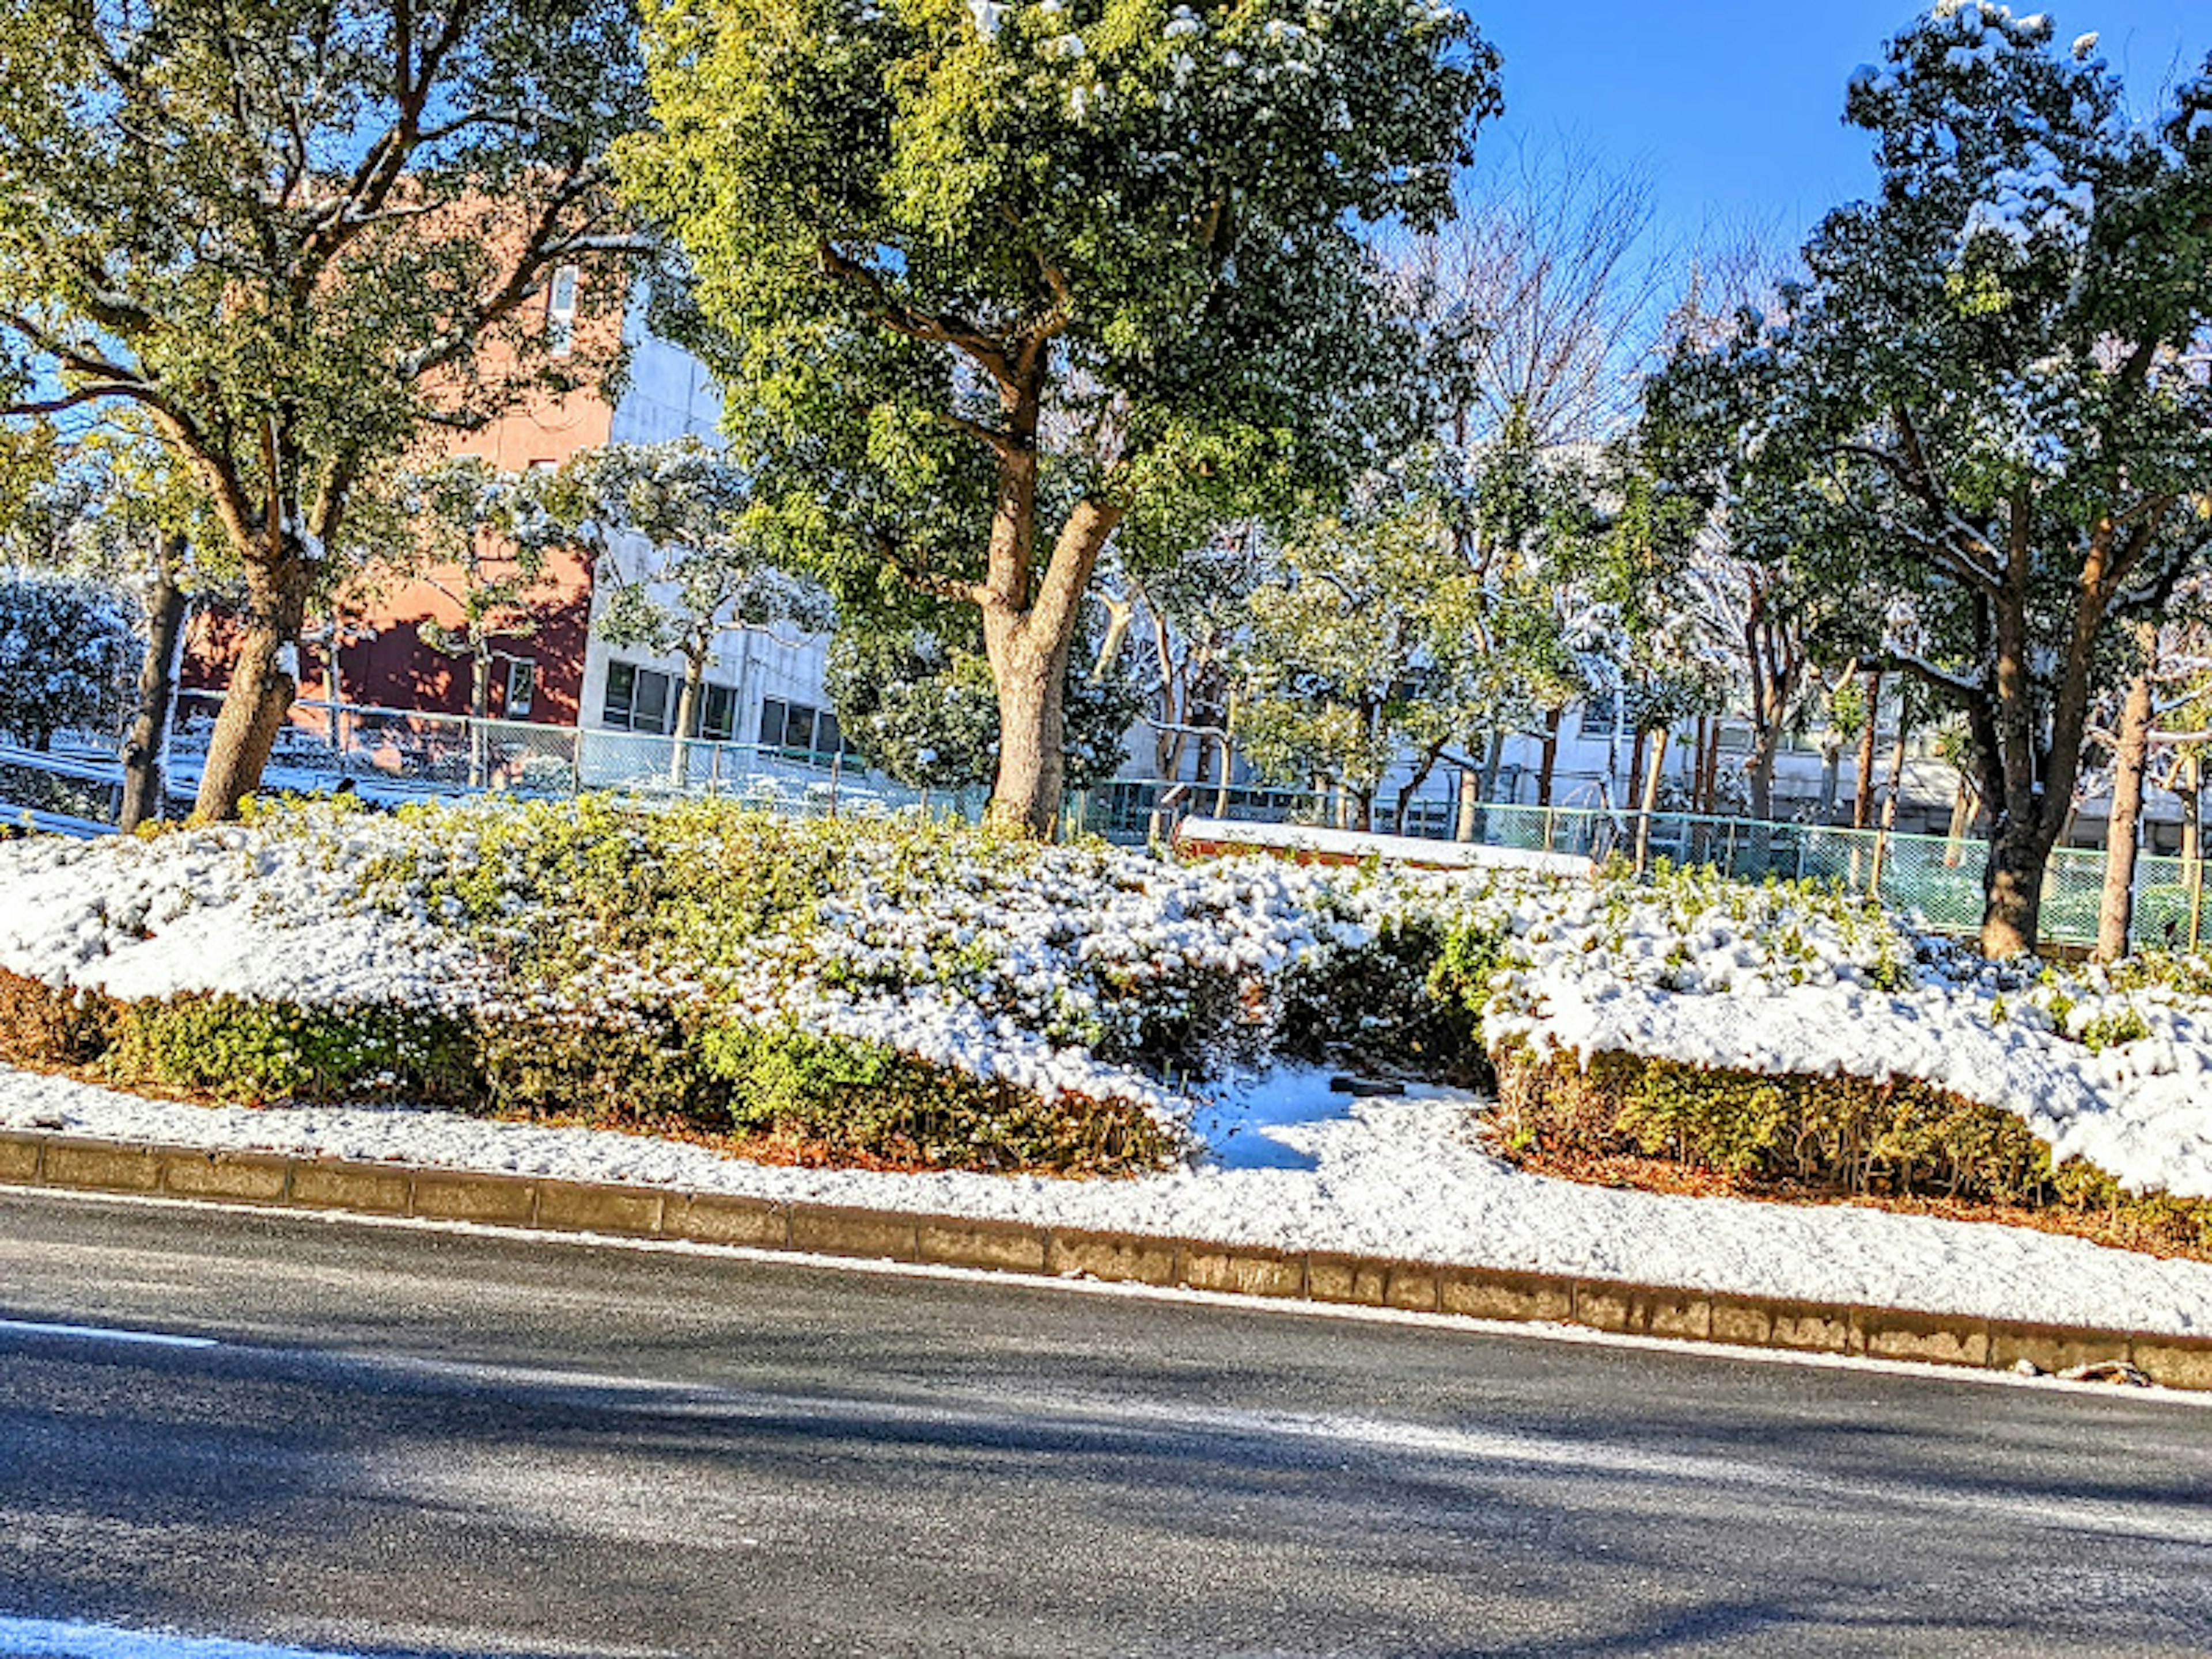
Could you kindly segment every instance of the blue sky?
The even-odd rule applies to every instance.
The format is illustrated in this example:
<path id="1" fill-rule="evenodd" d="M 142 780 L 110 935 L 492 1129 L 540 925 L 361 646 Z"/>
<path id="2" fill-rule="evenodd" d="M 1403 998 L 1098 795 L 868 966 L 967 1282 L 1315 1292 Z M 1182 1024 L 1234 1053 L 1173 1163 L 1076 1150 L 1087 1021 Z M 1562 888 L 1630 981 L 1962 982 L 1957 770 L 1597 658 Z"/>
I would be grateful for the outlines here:
<path id="1" fill-rule="evenodd" d="M 1814 4 L 1736 0 L 1461 0 L 1484 33 L 1504 53 L 1506 117 L 1491 131 L 1499 139 L 1566 131 L 1611 161 L 1639 161 L 1652 179 L 1662 237 L 1692 241 L 1705 223 L 1769 226 L 1793 246 L 1832 204 L 1869 193 L 1873 178 L 1867 136 L 1841 125 L 1844 84 L 1854 65 L 1879 60 L 1881 42 L 1916 14 L 1912 0 L 1814 0 Z M 2067 0 L 2045 7 L 2015 4 L 2015 11 L 2046 10 L 2062 43 L 2092 30 L 2136 104 L 2148 106 L 2177 58 L 2193 73 L 2212 46 L 2212 0 Z"/>

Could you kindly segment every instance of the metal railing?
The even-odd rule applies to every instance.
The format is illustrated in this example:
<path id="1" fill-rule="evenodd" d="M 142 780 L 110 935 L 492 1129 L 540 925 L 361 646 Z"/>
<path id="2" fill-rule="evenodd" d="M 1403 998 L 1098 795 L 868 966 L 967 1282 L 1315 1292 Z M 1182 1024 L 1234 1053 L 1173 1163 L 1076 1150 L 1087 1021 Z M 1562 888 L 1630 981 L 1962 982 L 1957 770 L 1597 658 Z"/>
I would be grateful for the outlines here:
<path id="1" fill-rule="evenodd" d="M 309 791 L 350 786 L 386 799 L 489 792 L 547 797 L 605 788 L 645 794 L 720 796 L 781 812 L 825 816 L 918 811 L 973 821 L 983 815 L 988 790 L 921 791 L 892 781 L 851 757 L 732 743 L 305 702 L 296 703 L 264 775 L 264 787 Z M 1740 879 L 1813 878 L 1871 896 L 1940 932 L 1972 934 L 1981 923 L 1986 846 L 1979 840 L 1679 812 L 1537 806 L 1489 802 L 1472 807 L 1472 841 L 1502 847 L 1717 870 Z M 1127 842 L 1165 841 L 1181 817 L 1193 812 L 1254 822 L 1328 823 L 1343 816 L 1341 796 L 1311 791 L 1147 780 L 1118 780 L 1069 793 L 1064 821 L 1069 830 Z M 2146 854 L 2137 860 L 2133 939 L 2137 945 L 2195 948 L 2212 930 L 2203 862 Z M 2044 942 L 2069 947 L 2094 943 L 2106 861 L 2102 849 L 2058 848 L 2046 867 L 2041 914 Z M 188 792 L 203 761 L 221 694 L 182 692 L 172 750 L 173 789 Z M 76 811 L 101 799 L 112 762 L 88 774 L 80 763 L 62 768 L 74 775 L 43 780 L 41 799 L 15 804 Z M 1404 833 L 1445 840 L 1459 835 L 1462 807 L 1455 796 L 1427 795 L 1414 801 Z M 12 793 L 27 793 L 34 780 L 17 778 Z"/>
<path id="2" fill-rule="evenodd" d="M 359 706 L 295 702 L 264 775 L 264 788 L 311 791 L 350 787 L 389 797 L 483 792 L 555 798 L 588 790 L 727 796 L 781 811 L 824 814 L 922 811 L 933 815 L 978 818 L 988 795 L 982 790 L 918 791 L 884 777 L 847 754 Z M 173 771 L 180 781 L 198 776 L 220 707 L 221 693 L 181 692 L 172 745 Z"/>

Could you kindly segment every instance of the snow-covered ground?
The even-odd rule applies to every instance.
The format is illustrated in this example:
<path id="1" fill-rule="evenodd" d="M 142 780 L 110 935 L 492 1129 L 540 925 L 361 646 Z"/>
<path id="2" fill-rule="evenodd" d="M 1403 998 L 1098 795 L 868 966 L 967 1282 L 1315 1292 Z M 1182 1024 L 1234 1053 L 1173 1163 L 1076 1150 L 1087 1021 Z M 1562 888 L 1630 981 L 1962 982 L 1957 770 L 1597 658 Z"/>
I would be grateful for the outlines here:
<path id="1" fill-rule="evenodd" d="M 1905 1216 L 1844 1206 L 1801 1206 L 1591 1188 L 1523 1172 L 1486 1153 L 1469 1096 L 1417 1087 L 1402 1097 L 1360 1098 L 1330 1091 L 1327 1073 L 1285 1069 L 1230 1091 L 1198 1122 L 1210 1152 L 1188 1170 L 1125 1180 L 1082 1182 L 951 1173 L 906 1175 L 760 1166 L 693 1146 L 611 1132 L 537 1127 L 399 1109 L 213 1108 L 150 1100 L 54 1077 L 0 1070 L 0 1126 L 185 1145 L 350 1158 L 1111 1230 L 1298 1249 L 1330 1250 L 1944 1312 L 2195 1334 L 2212 1332 L 2212 1263 L 2158 1260 L 2031 1230 Z"/>
<path id="2" fill-rule="evenodd" d="M 1354 1103 L 1286 1066 L 1278 1042 L 1289 1006 L 1319 983 L 1353 1030 L 1415 981 L 1376 945 L 1401 927 L 1476 942 L 1485 1035 L 1580 1055 L 1614 1050 L 1765 1073 L 1918 1078 L 2019 1116 L 2062 1158 L 2083 1157 L 2136 1189 L 2212 1198 L 2212 964 L 2184 963 L 2123 973 L 1990 967 L 1837 896 L 1676 873 L 1648 886 L 1510 869 L 1431 873 L 1302 867 L 1254 858 L 1181 866 L 1122 849 L 1022 848 L 939 831 L 811 828 L 580 805 L 527 810 L 486 805 L 400 817 L 331 811 L 91 844 L 43 836 L 0 846 L 0 967 L 57 985 L 143 998 L 198 989 L 313 1003 L 368 1002 L 495 1011 L 518 1000 L 590 1018 L 632 997 L 690 998 L 710 1017 L 845 1034 L 1036 1091 L 1139 1099 L 1189 1133 L 1189 1167 L 1121 1182 L 757 1169 L 678 1144 L 386 1109 L 219 1110 L 155 1103 L 19 1074 L 0 1086 L 0 1122 L 52 1121 L 82 1131 L 629 1180 L 2069 1322 L 2212 1331 L 2212 1270 L 1996 1225 L 1587 1188 L 1517 1172 L 1483 1153 L 1470 1099 L 1431 1091 Z M 714 881 L 635 907 L 579 900 L 591 868 L 772 870 L 823 851 L 805 896 L 765 918 L 715 906 Z M 587 857 L 561 861 L 546 847 L 582 825 Z"/>

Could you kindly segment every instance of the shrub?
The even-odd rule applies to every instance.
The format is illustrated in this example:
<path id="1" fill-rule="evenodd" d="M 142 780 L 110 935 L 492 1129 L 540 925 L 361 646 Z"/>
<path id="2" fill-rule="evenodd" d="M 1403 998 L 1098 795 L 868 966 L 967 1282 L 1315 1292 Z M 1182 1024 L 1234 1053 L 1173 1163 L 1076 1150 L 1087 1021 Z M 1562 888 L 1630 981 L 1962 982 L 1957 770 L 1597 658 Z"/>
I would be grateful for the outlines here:
<path id="1" fill-rule="evenodd" d="M 114 1005 L 104 996 L 58 988 L 4 969 L 0 969 L 0 1055 L 38 1064 L 72 1065 L 96 1060 L 111 1041 Z"/>
<path id="2" fill-rule="evenodd" d="M 1164 1166 L 1178 1151 L 1173 1136 L 1134 1102 L 1067 1095 L 1051 1103 L 1012 1085 L 928 1064 L 877 1044 L 804 1032 L 788 1026 L 729 1024 L 709 1028 L 701 1045 L 708 1068 L 728 1086 L 738 1128 L 796 1139 L 837 1152 L 945 1168 L 1099 1173 Z"/>
<path id="3" fill-rule="evenodd" d="M 2029 1208 L 2103 1213 L 2112 1231 L 2130 1243 L 2199 1253 L 2212 1251 L 2212 1201 L 2127 1194 L 2108 1173 L 2078 1161 L 2054 1167 L 2047 1147 L 2019 1117 L 1906 1078 L 1881 1082 L 1845 1076 L 1769 1076 L 1619 1053 L 1593 1054 L 1585 1067 L 1569 1054 L 1539 1055 L 1518 1043 L 1500 1052 L 1498 1121 L 1505 1146 L 1516 1152 L 1598 1156 L 1632 1152 L 1735 1176 L 1754 1187 L 1796 1185 L 1851 1194 L 1929 1195 Z"/>
<path id="4" fill-rule="evenodd" d="M 109 1040 L 98 1059 L 104 1075 L 118 1083 L 154 1083 L 258 1101 L 301 1099 L 325 1101 L 399 1096 L 440 1104 L 468 1105 L 481 1094 L 471 1034 L 463 1023 L 450 1017 L 380 1005 L 306 1007 L 215 994 L 113 1003 Z"/>

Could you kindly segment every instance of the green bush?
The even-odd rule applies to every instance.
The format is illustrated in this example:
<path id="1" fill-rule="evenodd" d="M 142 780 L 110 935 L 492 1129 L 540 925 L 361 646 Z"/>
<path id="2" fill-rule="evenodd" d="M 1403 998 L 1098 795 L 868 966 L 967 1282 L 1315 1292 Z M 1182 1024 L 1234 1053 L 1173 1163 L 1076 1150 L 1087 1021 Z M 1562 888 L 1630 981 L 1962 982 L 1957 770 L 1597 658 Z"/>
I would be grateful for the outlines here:
<path id="1" fill-rule="evenodd" d="M 728 1088 L 737 1128 L 788 1137 L 836 1152 L 944 1168 L 1097 1173 L 1164 1166 L 1176 1152 L 1174 1137 L 1133 1102 L 1066 1097 L 1055 1106 L 1009 1085 L 930 1065 L 879 1045 L 805 1033 L 789 1027 L 731 1024 L 708 1027 L 700 1045 L 705 1065 Z"/>
<path id="2" fill-rule="evenodd" d="M 99 1062 L 103 1074 L 119 1083 L 152 1083 L 254 1100 L 289 1099 L 334 1100 L 399 1096 L 439 1104 L 469 1105 L 480 1093 L 471 1033 L 451 1017 L 378 1005 L 312 1007 L 252 1001 L 221 993 L 117 1003 Z"/>
<path id="3" fill-rule="evenodd" d="M 1585 1067 L 1570 1055 L 1538 1056 L 1520 1044 L 1499 1053 L 1498 1127 L 1513 1151 L 1595 1156 L 1632 1152 L 1725 1173 L 1753 1185 L 1808 1187 L 1844 1194 L 1927 1197 L 2100 1214 L 2119 1242 L 2201 1254 L 2212 1250 L 2212 1202 L 2126 1193 L 2109 1174 L 2080 1161 L 2054 1167 L 2048 1148 L 2018 1116 L 1908 1079 L 1880 1082 L 1844 1076 L 1768 1076 L 1614 1052 L 1593 1055 Z"/>

